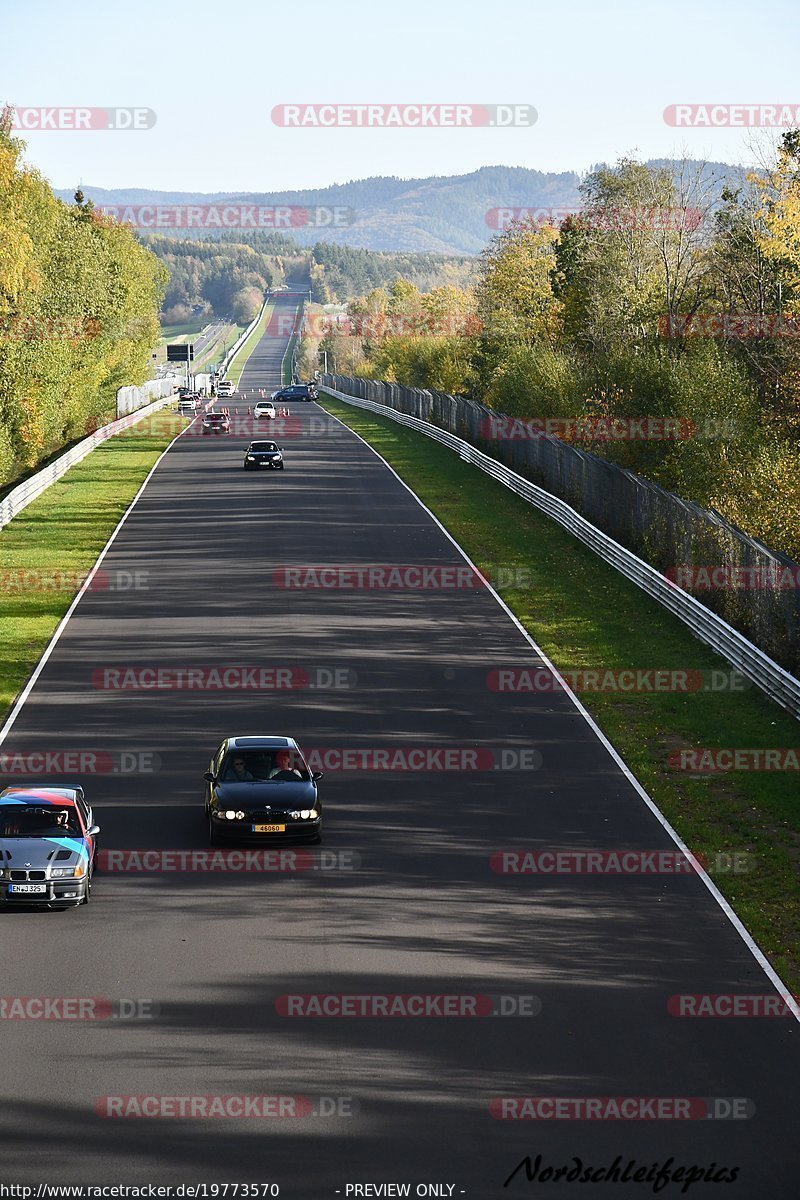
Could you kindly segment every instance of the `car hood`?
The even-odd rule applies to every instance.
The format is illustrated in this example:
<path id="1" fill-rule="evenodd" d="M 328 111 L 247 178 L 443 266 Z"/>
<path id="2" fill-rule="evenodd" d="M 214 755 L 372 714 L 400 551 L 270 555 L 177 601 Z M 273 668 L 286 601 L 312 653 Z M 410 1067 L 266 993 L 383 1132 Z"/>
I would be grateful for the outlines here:
<path id="1" fill-rule="evenodd" d="M 214 788 L 214 793 L 218 806 L 243 810 L 270 807 L 277 810 L 312 807 L 317 798 L 317 789 L 313 783 L 300 781 L 295 783 L 286 781 L 275 783 L 226 783 L 221 783 Z"/>
<path id="2" fill-rule="evenodd" d="M 88 860 L 88 850 L 83 838 L 64 837 L 28 838 L 15 838 L 0 838 L 0 854 L 3 866 L 15 869 L 26 869 L 26 863 L 33 869 L 43 870 L 49 865 L 70 866 Z"/>

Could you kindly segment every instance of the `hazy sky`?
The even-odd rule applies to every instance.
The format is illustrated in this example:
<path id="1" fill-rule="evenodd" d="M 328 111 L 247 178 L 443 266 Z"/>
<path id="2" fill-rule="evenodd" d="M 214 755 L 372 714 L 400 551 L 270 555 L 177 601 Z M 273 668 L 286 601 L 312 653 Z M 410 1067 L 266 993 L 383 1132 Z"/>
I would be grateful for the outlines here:
<path id="1" fill-rule="evenodd" d="M 155 110 L 154 128 L 129 131 L 68 130 L 27 132 L 28 156 L 55 186 L 145 187 L 197 191 L 271 190 L 325 184 L 380 174 L 406 177 L 466 173 L 484 165 L 505 164 L 551 171 L 580 170 L 634 151 L 647 158 L 681 153 L 733 162 L 752 160 L 745 128 L 672 128 L 665 123 L 663 111 L 671 103 L 800 103 L 798 64 L 800 8 L 783 0 L 762 6 L 733 0 L 656 0 L 607 4 L 584 0 L 459 0 L 370 0 L 239 0 L 234 5 L 202 0 L 136 0 L 132 4 L 93 0 L 0 0 L 4 59 L 0 101 L 22 106 L 132 106 Z M 539 118 L 531 128 L 281 128 L 270 117 L 277 104 L 346 103 L 506 103 L 534 105 Z"/>

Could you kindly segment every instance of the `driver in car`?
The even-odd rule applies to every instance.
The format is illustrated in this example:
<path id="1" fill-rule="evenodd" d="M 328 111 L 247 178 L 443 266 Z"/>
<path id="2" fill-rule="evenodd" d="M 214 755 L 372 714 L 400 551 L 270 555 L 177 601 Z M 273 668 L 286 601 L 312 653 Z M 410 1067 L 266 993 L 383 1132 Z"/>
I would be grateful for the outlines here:
<path id="1" fill-rule="evenodd" d="M 288 749 L 283 749 L 276 752 L 274 758 L 274 764 L 267 776 L 267 779 L 273 779 L 289 781 L 302 778 L 301 772 L 292 767 L 292 755 Z"/>
<path id="2" fill-rule="evenodd" d="M 229 766 L 226 772 L 226 780 L 230 782 L 239 782 L 254 781 L 254 776 L 247 768 L 245 759 L 240 755 L 233 757 L 232 766 Z"/>
<path id="3" fill-rule="evenodd" d="M 71 813 L 67 810 L 59 810 L 55 815 L 55 824 L 59 830 L 75 835 L 80 833 L 80 829 Z"/>

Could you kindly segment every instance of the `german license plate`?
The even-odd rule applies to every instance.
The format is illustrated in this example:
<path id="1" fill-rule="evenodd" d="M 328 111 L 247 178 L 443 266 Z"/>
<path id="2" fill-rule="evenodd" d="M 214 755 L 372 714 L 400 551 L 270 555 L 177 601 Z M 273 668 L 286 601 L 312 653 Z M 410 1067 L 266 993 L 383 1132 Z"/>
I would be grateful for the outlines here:
<path id="1" fill-rule="evenodd" d="M 13 883 L 9 885 L 9 892 L 16 894 L 20 893 L 31 894 L 45 894 L 48 886 L 44 883 Z"/>
<path id="2" fill-rule="evenodd" d="M 258 833 L 276 833 L 285 832 L 286 826 L 283 824 L 254 824 L 251 831 Z"/>

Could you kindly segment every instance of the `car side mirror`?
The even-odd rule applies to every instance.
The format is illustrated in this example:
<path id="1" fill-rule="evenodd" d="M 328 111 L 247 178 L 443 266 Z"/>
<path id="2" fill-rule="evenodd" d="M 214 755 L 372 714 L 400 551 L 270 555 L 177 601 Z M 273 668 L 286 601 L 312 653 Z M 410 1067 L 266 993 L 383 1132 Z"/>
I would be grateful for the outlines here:
<path id="1" fill-rule="evenodd" d="M 86 836 L 95 836 L 99 834 L 101 830 L 99 826 L 94 824 L 89 826 L 86 832 Z"/>
<path id="2" fill-rule="evenodd" d="M 311 779 L 315 782 L 323 777 L 324 772 L 320 771 L 316 771 L 312 773 Z"/>
<path id="3" fill-rule="evenodd" d="M 211 771 L 206 771 L 203 776 L 204 780 L 211 783 L 216 783 L 216 777 Z"/>

